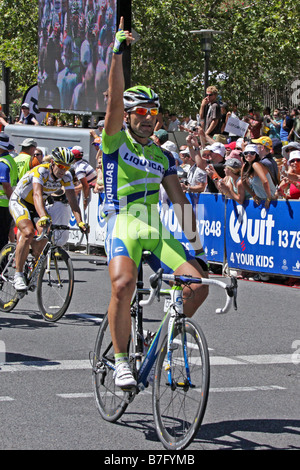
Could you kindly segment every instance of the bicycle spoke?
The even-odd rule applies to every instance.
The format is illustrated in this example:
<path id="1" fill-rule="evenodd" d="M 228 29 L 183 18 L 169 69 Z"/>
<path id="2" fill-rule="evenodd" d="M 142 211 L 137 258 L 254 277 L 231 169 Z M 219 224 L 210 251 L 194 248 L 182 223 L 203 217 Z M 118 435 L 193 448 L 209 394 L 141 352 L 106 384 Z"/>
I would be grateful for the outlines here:
<path id="1" fill-rule="evenodd" d="M 157 362 L 153 394 L 153 408 L 155 421 L 158 431 L 158 435 L 166 449 L 184 449 L 194 437 L 201 423 L 205 411 L 208 393 L 209 377 L 209 367 L 207 346 L 203 333 L 191 320 L 185 320 L 186 326 L 186 341 L 180 327 L 175 327 L 174 343 L 177 347 L 172 349 L 171 369 L 165 368 L 168 363 L 166 359 L 167 349 L 167 338 Z M 169 379 L 168 374 L 172 376 L 172 385 Z M 186 353 L 184 352 L 184 340 Z"/>

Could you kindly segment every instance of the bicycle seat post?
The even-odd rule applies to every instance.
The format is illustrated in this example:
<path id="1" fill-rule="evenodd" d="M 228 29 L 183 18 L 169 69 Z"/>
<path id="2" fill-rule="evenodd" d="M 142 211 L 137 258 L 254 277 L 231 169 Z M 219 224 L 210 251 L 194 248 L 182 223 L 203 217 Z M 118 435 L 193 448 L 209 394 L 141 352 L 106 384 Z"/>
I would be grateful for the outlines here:
<path id="1" fill-rule="evenodd" d="M 146 253 L 143 253 L 141 261 L 138 272 L 138 277 L 136 285 L 137 285 L 136 298 L 136 322 L 137 336 L 136 353 L 138 354 L 136 362 L 137 371 L 140 368 L 143 351 L 144 338 L 143 333 L 143 308 L 140 304 L 140 302 L 143 298 L 143 294 L 139 290 L 143 289 L 144 285 L 143 274 L 143 263 L 145 259 Z"/>

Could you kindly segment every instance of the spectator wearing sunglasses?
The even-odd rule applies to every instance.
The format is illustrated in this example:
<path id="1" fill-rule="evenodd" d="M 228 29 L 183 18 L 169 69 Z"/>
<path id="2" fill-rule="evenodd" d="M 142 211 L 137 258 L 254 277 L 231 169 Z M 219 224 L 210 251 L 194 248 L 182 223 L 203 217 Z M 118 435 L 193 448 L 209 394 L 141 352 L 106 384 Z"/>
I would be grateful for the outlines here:
<path id="1" fill-rule="evenodd" d="M 243 155 L 245 163 L 242 169 L 241 177 L 245 189 L 252 197 L 255 203 L 259 205 L 261 200 L 265 200 L 265 207 L 268 208 L 272 199 L 276 199 L 276 188 L 273 182 L 270 174 L 267 168 L 260 161 L 258 146 L 254 144 L 249 144 L 245 147 Z"/>
<path id="2" fill-rule="evenodd" d="M 202 101 L 201 106 L 199 111 L 201 123 L 202 122 L 202 126 L 207 136 L 211 137 L 216 134 L 220 134 L 221 120 L 221 109 L 219 103 L 217 102 L 218 92 L 217 88 L 214 86 L 209 86 L 206 91 L 206 96 Z"/>

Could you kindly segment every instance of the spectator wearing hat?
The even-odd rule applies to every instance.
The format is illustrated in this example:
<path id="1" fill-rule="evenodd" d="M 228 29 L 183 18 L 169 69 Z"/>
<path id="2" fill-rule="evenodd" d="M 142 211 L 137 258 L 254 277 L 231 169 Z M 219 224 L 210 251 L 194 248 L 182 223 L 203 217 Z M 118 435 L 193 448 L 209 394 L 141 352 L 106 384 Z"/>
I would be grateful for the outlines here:
<path id="1" fill-rule="evenodd" d="M 294 150 L 290 153 L 290 157 L 288 161 L 289 170 L 285 174 L 279 186 L 278 191 L 278 195 L 283 197 L 286 199 L 300 199 L 300 150 Z"/>
<path id="2" fill-rule="evenodd" d="M 9 211 L 9 200 L 15 186 L 16 186 L 18 179 L 18 169 L 16 164 L 9 152 L 14 149 L 14 145 L 9 141 L 9 137 L 5 134 L 1 134 L 0 137 L 0 224 L 1 228 L 0 233 L 0 250 L 7 244 L 10 230 L 12 222 L 12 218 Z"/>
<path id="3" fill-rule="evenodd" d="M 233 199 L 240 204 L 243 204 L 245 200 L 251 198 L 250 194 L 246 191 L 244 187 L 240 176 L 243 163 L 239 159 L 235 158 L 227 158 L 224 165 L 226 178 L 225 179 L 221 179 L 216 183 L 220 192 L 227 197 Z"/>
<path id="4" fill-rule="evenodd" d="M 265 200 L 265 207 L 268 209 L 272 199 L 276 199 L 276 188 L 273 182 L 270 174 L 267 168 L 260 161 L 258 146 L 254 144 L 248 144 L 245 148 L 243 156 L 245 163 L 242 168 L 241 177 L 245 189 L 253 198 L 256 204 L 260 204 L 261 199 Z"/>
<path id="5" fill-rule="evenodd" d="M 167 131 L 163 129 L 159 129 L 158 131 L 154 131 L 153 138 L 154 142 L 158 145 L 161 146 L 167 142 L 169 140 L 168 133 Z"/>
<path id="6" fill-rule="evenodd" d="M 40 152 L 36 152 L 37 147 L 37 143 L 33 138 L 28 138 L 23 140 L 21 144 L 21 151 L 18 156 L 15 157 L 15 161 L 17 165 L 18 169 L 18 176 L 20 180 L 24 175 L 28 171 L 38 164 L 42 163 L 43 156 Z"/>
<path id="7" fill-rule="evenodd" d="M 19 120 L 19 121 L 16 122 L 16 124 L 25 125 L 39 125 L 39 123 L 36 119 L 36 116 L 32 113 L 30 113 L 30 107 L 28 103 L 23 103 L 21 106 L 21 116 Z"/>
<path id="8" fill-rule="evenodd" d="M 196 155 L 196 162 L 199 167 L 203 170 L 205 170 L 208 176 L 206 192 L 214 193 L 218 193 L 219 190 L 215 183 L 218 179 L 225 177 L 224 165 L 225 161 L 225 156 L 226 150 L 224 144 L 216 142 L 211 145 L 205 147 L 202 153 L 208 154 L 208 158 L 204 158 L 198 152 Z"/>
<path id="9" fill-rule="evenodd" d="M 233 158 L 237 160 L 238 160 L 243 163 L 243 154 L 241 150 L 237 149 L 230 151 L 230 154 L 225 156 L 225 161 L 226 161 Z"/>
<path id="10" fill-rule="evenodd" d="M 104 126 L 105 120 L 99 120 L 97 124 L 97 132 L 95 129 L 91 129 L 90 132 L 91 137 L 95 140 L 97 137 L 101 137 Z"/>
<path id="11" fill-rule="evenodd" d="M 95 169 L 83 158 L 84 154 L 82 146 L 74 146 L 72 149 L 72 153 L 74 154 L 75 162 L 74 167 L 75 175 L 78 180 L 81 184 L 83 195 L 83 204 L 84 210 L 86 210 L 89 200 L 90 193 L 90 189 L 94 186 L 97 180 L 97 173 Z"/>
<path id="12" fill-rule="evenodd" d="M 277 186 L 279 182 L 279 172 L 277 164 L 272 155 L 271 152 L 273 148 L 273 144 L 271 138 L 267 136 L 263 136 L 258 139 L 251 140 L 253 143 L 257 144 L 258 149 L 261 162 L 268 170 L 272 178 L 274 185 Z"/>

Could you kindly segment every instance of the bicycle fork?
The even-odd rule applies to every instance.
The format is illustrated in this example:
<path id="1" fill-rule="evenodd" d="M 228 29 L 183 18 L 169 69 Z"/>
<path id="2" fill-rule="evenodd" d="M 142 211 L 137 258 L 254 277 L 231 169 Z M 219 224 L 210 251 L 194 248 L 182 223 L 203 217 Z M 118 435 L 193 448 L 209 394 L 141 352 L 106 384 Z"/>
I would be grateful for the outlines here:
<path id="1" fill-rule="evenodd" d="M 187 350 L 187 342 L 185 326 L 185 319 L 183 311 L 183 290 L 181 286 L 173 286 L 171 293 L 170 316 L 168 327 L 167 352 L 166 359 L 167 359 L 165 369 L 168 373 L 168 384 L 173 391 L 178 387 L 184 388 L 193 386 L 191 381 Z M 183 353 L 184 365 L 186 376 L 184 382 L 175 382 L 173 374 L 172 363 L 173 353 L 178 347 L 174 340 L 175 327 L 179 324 L 181 319 L 181 338 Z"/>

